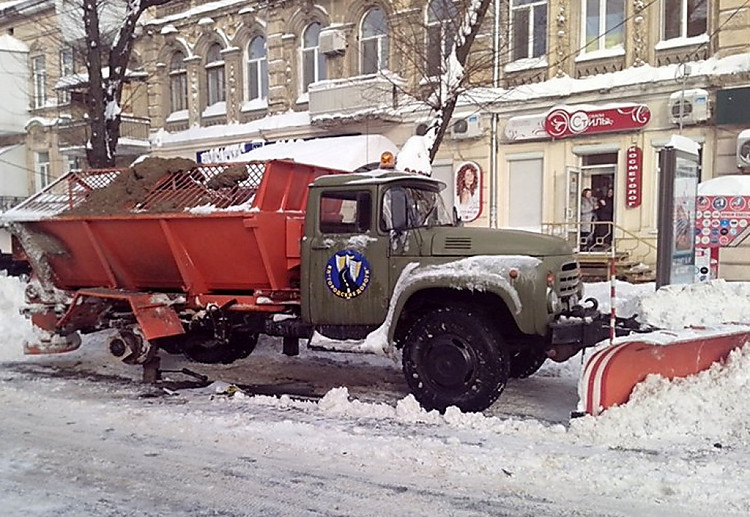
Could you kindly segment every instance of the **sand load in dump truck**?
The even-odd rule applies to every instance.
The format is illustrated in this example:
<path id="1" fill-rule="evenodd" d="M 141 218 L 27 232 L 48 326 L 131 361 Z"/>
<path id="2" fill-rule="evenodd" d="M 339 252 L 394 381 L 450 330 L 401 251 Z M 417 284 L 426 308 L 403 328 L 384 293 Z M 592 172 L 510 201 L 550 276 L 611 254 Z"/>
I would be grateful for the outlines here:
<path id="1" fill-rule="evenodd" d="M 609 336 L 609 328 L 593 303 L 583 301 L 579 267 L 569 245 L 562 239 L 530 232 L 463 227 L 441 200 L 442 181 L 393 170 L 393 154 L 385 153 L 379 169 L 363 173 L 351 173 L 284 160 L 238 164 L 197 165 L 187 160 L 146 160 L 130 168 L 71 172 L 6 214 L 6 220 L 35 271 L 27 289 L 28 313 L 45 337 L 26 346 L 27 353 L 50 353 L 74 350 L 80 343 L 79 334 L 111 328 L 110 352 L 127 363 L 144 366 L 144 380 L 155 381 L 159 375 L 159 352 L 183 353 L 195 361 L 231 363 L 252 353 L 260 333 L 282 337 L 282 351 L 290 356 L 298 353 L 300 339 L 321 343 L 331 337 L 336 348 L 352 351 L 388 353 L 402 348 L 404 376 L 413 394 L 425 408 L 442 410 L 451 405 L 467 411 L 483 410 L 498 398 L 509 378 L 533 375 L 549 357 L 559 362 Z"/>

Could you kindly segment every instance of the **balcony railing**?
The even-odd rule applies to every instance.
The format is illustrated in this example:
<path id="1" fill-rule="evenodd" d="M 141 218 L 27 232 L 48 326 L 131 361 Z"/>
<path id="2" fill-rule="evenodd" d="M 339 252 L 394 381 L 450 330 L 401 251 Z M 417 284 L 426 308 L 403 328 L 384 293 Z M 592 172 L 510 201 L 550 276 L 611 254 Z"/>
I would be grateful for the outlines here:
<path id="1" fill-rule="evenodd" d="M 134 145 L 140 149 L 147 148 L 149 144 L 149 138 L 150 120 L 146 118 L 123 115 L 121 118 L 120 131 L 120 146 L 136 144 Z M 90 126 L 88 121 L 84 120 L 74 120 L 58 124 L 59 144 L 61 148 L 84 148 L 89 140 L 90 132 Z"/>

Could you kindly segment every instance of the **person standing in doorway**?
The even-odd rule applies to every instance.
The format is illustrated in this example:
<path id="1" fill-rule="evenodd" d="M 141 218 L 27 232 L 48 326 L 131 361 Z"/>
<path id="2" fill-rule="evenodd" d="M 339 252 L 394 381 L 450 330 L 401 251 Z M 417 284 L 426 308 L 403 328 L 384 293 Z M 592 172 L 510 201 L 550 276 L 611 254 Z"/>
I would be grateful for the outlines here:
<path id="1" fill-rule="evenodd" d="M 580 224 L 580 246 L 583 251 L 590 251 L 593 240 L 593 236 L 592 232 L 593 228 L 592 224 L 595 219 L 595 211 L 597 208 L 597 201 L 592 195 L 592 191 L 590 188 L 586 188 L 582 191 L 582 195 L 580 207 L 581 217 Z"/>
<path id="2" fill-rule="evenodd" d="M 608 187 L 606 194 L 598 200 L 598 207 L 596 211 L 597 220 L 603 223 L 608 223 L 598 225 L 595 233 L 597 237 L 597 241 L 602 243 L 606 250 L 610 248 L 612 241 L 612 237 L 614 229 L 612 224 L 613 220 L 614 200 L 614 192 L 612 187 Z"/>

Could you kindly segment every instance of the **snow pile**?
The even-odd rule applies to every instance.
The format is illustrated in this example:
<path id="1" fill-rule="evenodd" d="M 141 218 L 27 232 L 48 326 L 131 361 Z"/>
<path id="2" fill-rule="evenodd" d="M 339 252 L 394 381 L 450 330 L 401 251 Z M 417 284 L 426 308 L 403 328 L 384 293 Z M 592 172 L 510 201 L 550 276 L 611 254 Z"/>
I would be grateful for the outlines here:
<path id="1" fill-rule="evenodd" d="M 615 311 L 617 317 L 629 318 L 638 313 L 640 299 L 654 292 L 655 288 L 655 283 L 633 284 L 617 280 L 615 287 Z M 593 298 L 597 300 L 599 304 L 599 310 L 605 314 L 609 313 L 611 306 L 611 286 L 610 282 L 585 283 L 583 298 Z"/>
<path id="2" fill-rule="evenodd" d="M 0 275 L 0 360 L 4 361 L 21 359 L 23 357 L 22 348 L 23 342 L 34 337 L 31 323 L 18 312 L 24 301 L 25 284 L 16 278 Z"/>
<path id="3" fill-rule="evenodd" d="M 731 352 L 725 366 L 715 363 L 711 368 L 696 375 L 669 381 L 659 376 L 651 375 L 635 387 L 628 403 L 622 406 L 610 408 L 598 417 L 587 417 L 572 421 L 571 432 L 576 436 L 597 442 L 619 447 L 651 447 L 668 444 L 687 444 L 720 447 L 737 443 L 750 444 L 750 407 L 743 403 L 750 391 L 750 343 L 741 349 Z"/>
<path id="4" fill-rule="evenodd" d="M 640 298 L 636 311 L 639 315 L 639 320 L 660 328 L 681 329 L 686 327 L 711 326 L 727 323 L 741 323 L 750 324 L 750 282 L 727 282 L 723 280 L 715 280 L 709 283 L 664 286 L 654 293 Z"/>

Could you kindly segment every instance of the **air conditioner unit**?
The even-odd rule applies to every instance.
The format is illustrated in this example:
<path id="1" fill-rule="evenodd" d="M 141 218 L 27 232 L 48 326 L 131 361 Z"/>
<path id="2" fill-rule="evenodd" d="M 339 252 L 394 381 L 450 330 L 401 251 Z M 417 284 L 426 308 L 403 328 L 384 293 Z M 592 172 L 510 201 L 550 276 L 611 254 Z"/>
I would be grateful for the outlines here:
<path id="1" fill-rule="evenodd" d="M 750 129 L 746 129 L 738 135 L 736 147 L 736 156 L 737 166 L 740 168 L 750 168 Z"/>
<path id="2" fill-rule="evenodd" d="M 482 129 L 480 123 L 480 118 L 479 114 L 474 114 L 465 118 L 456 120 L 450 127 L 450 134 L 453 139 L 474 138 L 478 137 L 482 135 Z"/>
<path id="3" fill-rule="evenodd" d="M 701 89 L 689 89 L 691 90 L 677 91 L 670 95 L 669 102 L 669 115 L 672 123 L 686 125 L 695 124 L 706 121 L 709 117 L 708 98 L 708 91 Z"/>
<path id="4" fill-rule="evenodd" d="M 328 55 L 345 53 L 346 45 L 346 38 L 342 30 L 334 29 L 323 29 L 319 35 L 319 51 L 324 54 Z"/>

